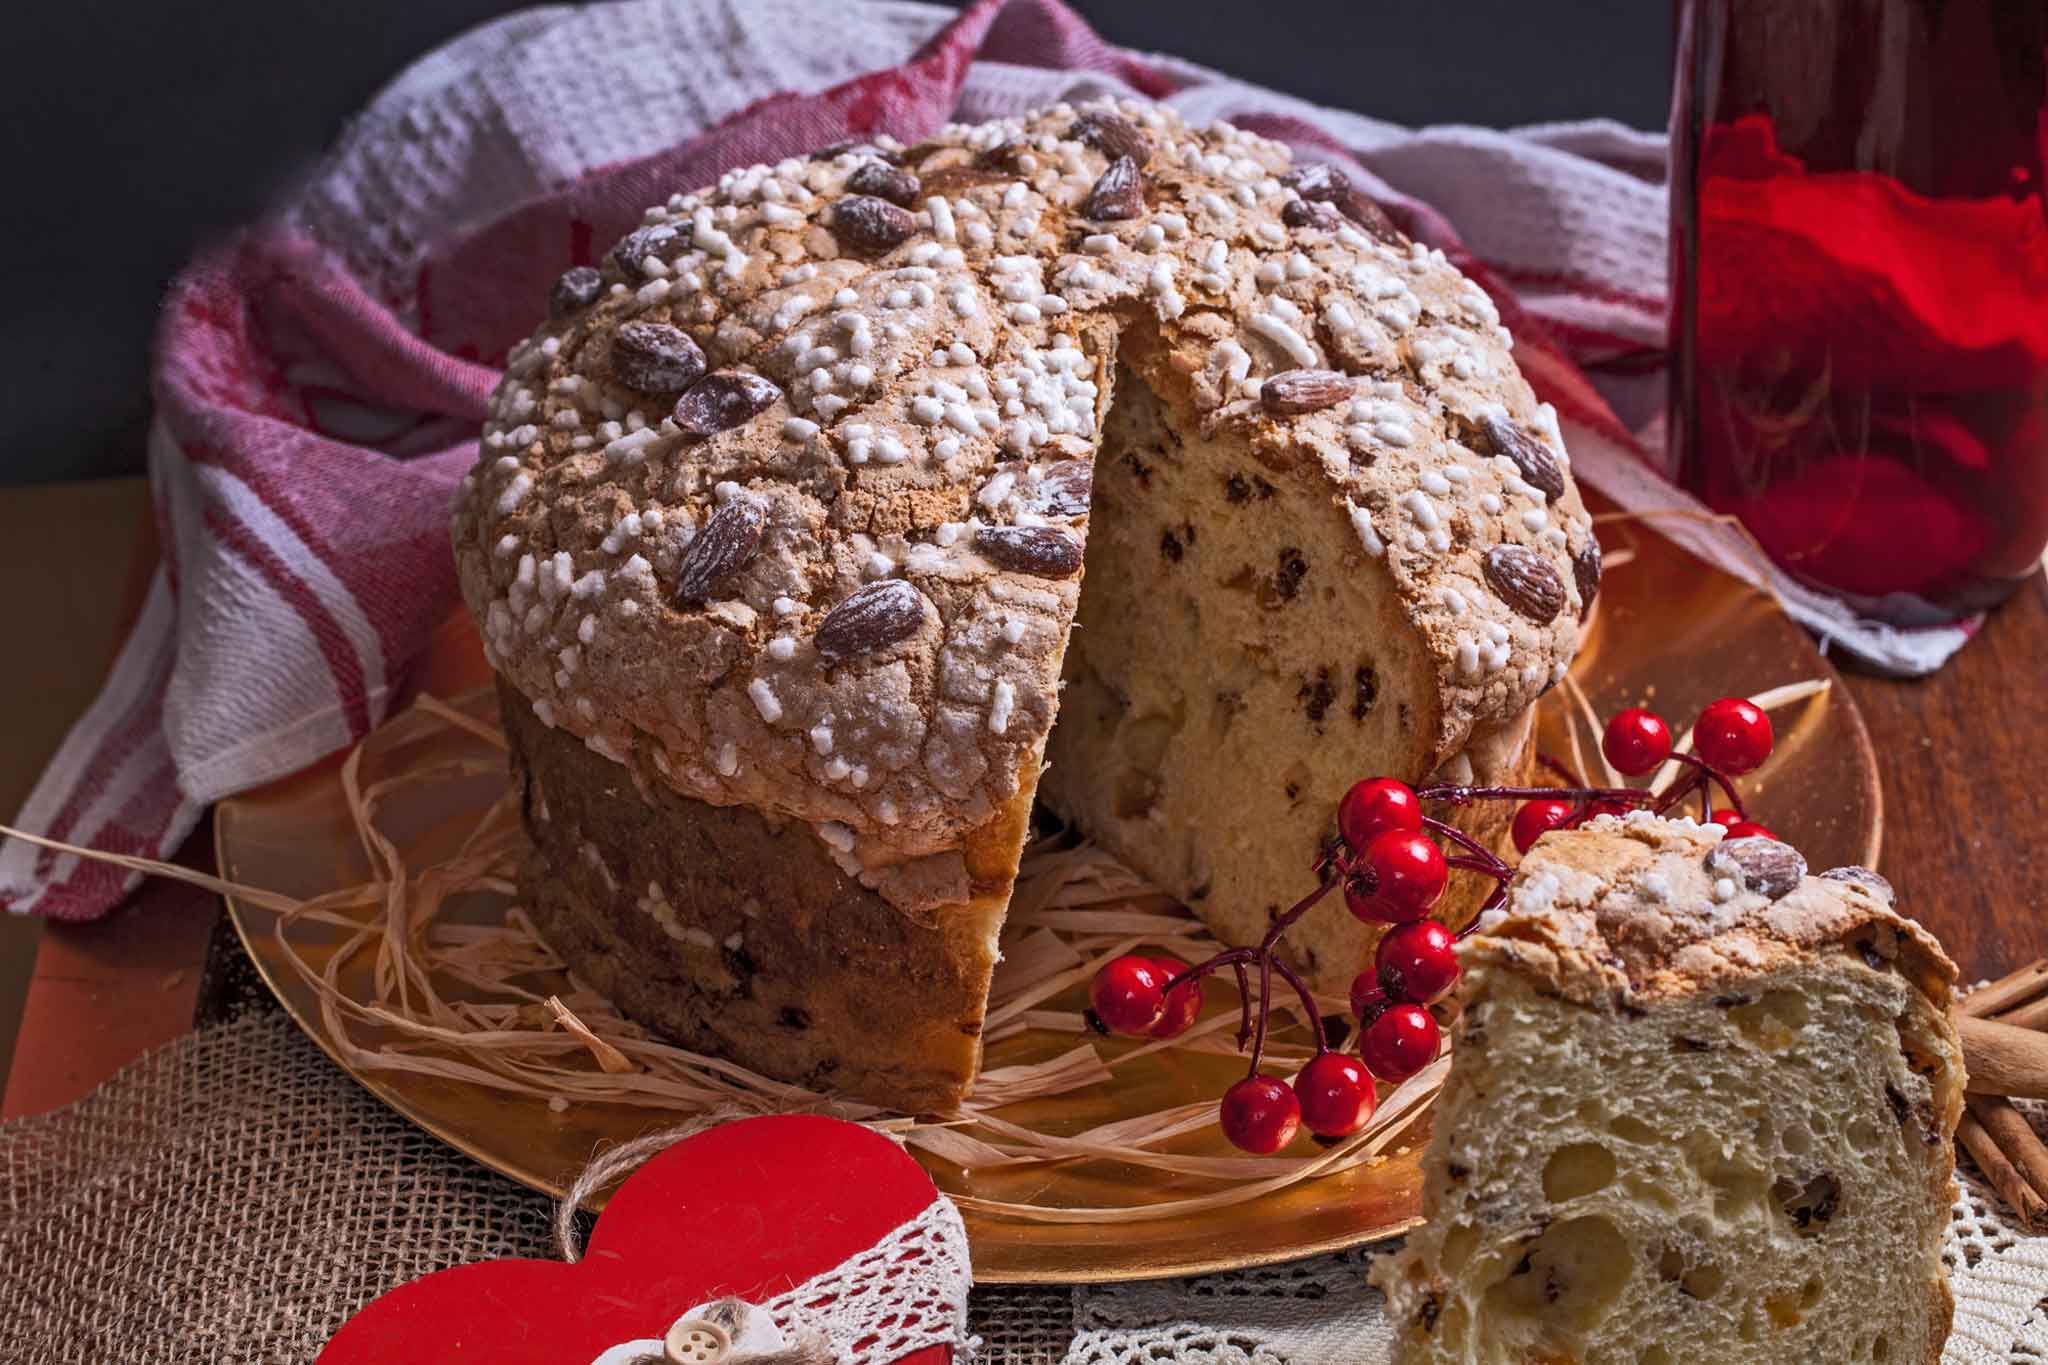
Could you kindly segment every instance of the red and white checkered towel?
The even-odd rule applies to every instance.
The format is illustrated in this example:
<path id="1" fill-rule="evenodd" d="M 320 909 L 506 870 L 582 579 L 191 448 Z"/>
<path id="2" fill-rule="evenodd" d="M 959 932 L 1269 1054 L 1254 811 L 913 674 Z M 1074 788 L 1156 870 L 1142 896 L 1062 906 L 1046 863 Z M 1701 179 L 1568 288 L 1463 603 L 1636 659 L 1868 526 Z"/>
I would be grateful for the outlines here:
<path id="1" fill-rule="evenodd" d="M 1196 123 L 1224 118 L 1346 167 L 1418 238 L 1441 247 L 1496 297 L 1528 377 L 1559 412 L 1578 477 L 1632 507 L 1684 502 L 1656 471 L 1665 263 L 1664 139 L 1606 123 L 1554 125 L 1507 133 L 1455 126 L 1416 131 L 1288 98 L 1179 61 L 1110 47 L 1057 0 L 981 0 L 963 13 L 915 3 L 830 4 L 809 0 L 628 0 L 584 9 L 553 7 L 513 15 L 466 35 L 410 67 L 356 119 L 313 182 L 281 211 L 200 259 L 170 292 L 158 346 L 150 459 L 166 557 L 104 693 L 74 729 L 17 820 L 21 827 L 100 849 L 161 856 L 176 848 L 209 802 L 293 771 L 361 736 L 384 715 L 416 655 L 458 599 L 445 522 L 449 491 L 470 463 L 498 360 L 541 316 L 547 284 L 567 265 L 591 261 L 669 192 L 857 134 L 886 131 L 910 142 L 951 120 L 978 121 L 1058 100 L 1120 92 L 1167 101 Z M 64 918 L 94 918 L 118 902 L 134 879 L 120 870 L 11 841 L 0 849 L 0 906 Z M 1858 622 L 1831 601 L 1772 580 L 1795 616 L 1900 671 L 1930 670 L 1965 638 L 1960 630 L 1898 634 Z M 1759 573 L 1739 541 L 1704 523 L 1670 527 L 1702 555 L 1752 579 Z"/>

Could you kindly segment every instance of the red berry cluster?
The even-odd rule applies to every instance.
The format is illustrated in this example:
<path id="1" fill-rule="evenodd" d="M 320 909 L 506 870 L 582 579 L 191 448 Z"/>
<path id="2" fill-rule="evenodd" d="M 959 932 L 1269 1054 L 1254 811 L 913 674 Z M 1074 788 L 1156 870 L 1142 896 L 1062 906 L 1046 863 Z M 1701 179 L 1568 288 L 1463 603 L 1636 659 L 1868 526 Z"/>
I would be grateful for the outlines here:
<path id="1" fill-rule="evenodd" d="M 1638 778 L 1673 760 L 1688 771 L 1661 796 L 1641 788 L 1589 788 L 1553 758 L 1540 760 L 1567 784 L 1553 789 L 1436 784 L 1419 789 L 1385 776 L 1359 781 L 1337 807 L 1337 836 L 1316 863 L 1319 887 L 1276 918 L 1257 948 L 1230 948 L 1190 968 L 1174 960 L 1125 955 L 1104 964 L 1091 985 L 1091 1019 L 1105 1032 L 1170 1040 L 1193 1026 L 1201 1007 L 1201 979 L 1227 966 L 1233 970 L 1240 998 L 1239 1050 L 1250 1048 L 1249 1074 L 1227 1089 L 1220 1106 L 1221 1129 L 1234 1145 L 1253 1153 L 1276 1153 L 1305 1127 L 1319 1139 L 1334 1140 L 1360 1132 L 1375 1111 L 1375 1080 L 1403 1081 L 1430 1065 L 1442 1049 L 1439 1023 L 1427 1007 L 1447 994 L 1458 980 L 1457 934 L 1427 915 L 1441 898 L 1453 868 L 1485 874 L 1497 883 L 1480 914 L 1502 904 L 1514 869 L 1456 826 L 1425 814 L 1425 802 L 1462 806 L 1481 800 L 1521 800 L 1510 832 L 1522 854 L 1544 833 L 1630 810 L 1672 811 L 1697 793 L 1702 816 L 1727 826 L 1728 838 L 1776 836 L 1746 817 L 1731 779 L 1759 767 L 1773 749 L 1772 728 L 1762 709 L 1733 696 L 1708 704 L 1693 725 L 1693 753 L 1676 752 L 1667 722 L 1642 707 L 1619 711 L 1607 724 L 1601 750 L 1615 771 Z M 1286 930 L 1339 886 L 1347 909 L 1362 921 L 1390 926 L 1377 943 L 1374 968 L 1355 979 L 1349 997 L 1359 1025 L 1357 1058 L 1333 1050 L 1308 986 L 1276 950 Z M 1296 993 L 1315 1034 L 1315 1053 L 1290 1083 L 1260 1072 L 1275 974 Z M 1711 793 L 1717 786 L 1731 805 L 1712 810 Z M 1249 976 L 1259 972 L 1256 1017 Z"/>

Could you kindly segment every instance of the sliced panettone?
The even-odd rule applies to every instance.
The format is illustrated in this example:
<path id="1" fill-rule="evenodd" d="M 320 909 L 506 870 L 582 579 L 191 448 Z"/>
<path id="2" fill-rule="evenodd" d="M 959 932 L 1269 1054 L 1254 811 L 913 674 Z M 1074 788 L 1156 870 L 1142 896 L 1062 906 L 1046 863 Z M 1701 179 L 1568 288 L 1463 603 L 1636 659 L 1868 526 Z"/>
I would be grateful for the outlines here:
<path id="1" fill-rule="evenodd" d="M 1468 942 L 1450 1077 L 1437 1105 L 1426 1163 L 1425 1227 L 1374 1272 L 1399 1327 L 1397 1361 L 1513 1365 L 1536 1360 L 1612 1365 L 1935 1363 L 1950 1326 L 1951 1300 L 1939 1252 L 1954 1194 L 1952 1141 L 1965 1079 L 1950 1007 L 1955 970 L 1931 936 L 1893 910 L 1889 885 L 1865 868 L 1840 868 L 1811 877 L 1792 846 L 1760 837 L 1723 841 L 1721 827 L 1637 815 L 1543 836 L 1521 864 L 1504 917 Z"/>
<path id="2" fill-rule="evenodd" d="M 989 970 L 1041 770 L 1048 801 L 1231 939 L 1256 938 L 1270 911 L 1303 891 L 1345 785 L 1363 775 L 1513 777 L 1524 759 L 1531 704 L 1567 667 L 1598 580 L 1598 551 L 1549 409 L 1534 400 L 1488 296 L 1324 168 L 1294 168 L 1283 146 L 1224 126 L 1192 130 L 1164 109 L 1127 102 L 948 128 L 910 149 L 885 140 L 730 173 L 713 189 L 673 197 L 604 257 L 561 278 L 547 324 L 515 350 L 453 520 L 459 576 L 516 720 L 509 727 L 535 845 L 524 888 L 550 941 L 633 1014 L 683 1041 L 780 1075 L 906 1107 L 944 1108 L 972 1081 Z M 1340 990 L 1368 959 L 1373 932 L 1333 908 L 1290 938 L 1322 985 Z"/>

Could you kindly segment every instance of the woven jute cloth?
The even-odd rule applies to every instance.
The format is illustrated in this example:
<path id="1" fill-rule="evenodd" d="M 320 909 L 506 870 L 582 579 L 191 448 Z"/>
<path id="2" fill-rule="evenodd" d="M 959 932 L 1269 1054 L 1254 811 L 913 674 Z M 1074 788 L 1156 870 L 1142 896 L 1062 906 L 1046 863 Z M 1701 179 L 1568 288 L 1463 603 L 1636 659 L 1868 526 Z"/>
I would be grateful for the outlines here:
<path id="1" fill-rule="evenodd" d="M 267 1013 L 197 1032 L 131 1065 L 76 1106 L 0 1127 L 0 1361 L 10 1365 L 99 1365 L 293 1365 L 311 1360 L 349 1315 L 386 1289 L 450 1265 L 508 1256 L 553 1257 L 552 1202 L 454 1152 L 382 1105 L 327 1059 L 283 1016 Z M 972 1328 L 989 1342 L 985 1361 L 1051 1365 L 1066 1359 L 1075 1336 L 1075 1298 L 1069 1290 L 977 1290 Z"/>
<path id="2" fill-rule="evenodd" d="M 78 1105 L 0 1127 L 0 1361 L 8 1365 L 201 1365 L 290 1365 L 311 1360 L 343 1320 L 382 1291 L 442 1267 L 503 1256 L 553 1256 L 549 1201 L 459 1155 L 388 1110 L 331 1063 L 282 1015 L 265 1012 L 197 1032 L 133 1064 Z M 1387 1326 L 1365 1277 L 1372 1251 L 1200 1279 L 1081 1289 L 979 1288 L 969 1303 L 984 1365 L 1368 1365 L 1385 1359 Z M 1967 1171 L 1948 1249 L 1959 1313 L 1945 1362 L 1961 1365 L 2048 1361 L 2048 1241 L 2016 1234 L 1988 1192 Z"/>

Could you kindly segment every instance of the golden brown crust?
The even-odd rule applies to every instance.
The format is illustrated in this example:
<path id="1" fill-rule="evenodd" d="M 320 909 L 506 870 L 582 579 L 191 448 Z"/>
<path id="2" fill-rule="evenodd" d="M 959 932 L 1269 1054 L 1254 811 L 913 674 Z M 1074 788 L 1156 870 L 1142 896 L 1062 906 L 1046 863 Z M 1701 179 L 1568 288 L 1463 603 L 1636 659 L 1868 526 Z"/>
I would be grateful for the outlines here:
<path id="1" fill-rule="evenodd" d="M 1802 858 L 1789 876 L 1767 877 L 1744 872 L 1744 846 L 1776 841 L 1724 840 L 1722 826 L 1637 813 L 1625 818 L 1601 817 L 1581 828 L 1540 838 L 1521 862 L 1507 906 L 1464 949 L 1473 964 L 1498 962 L 1540 979 L 1551 991 L 1583 1003 L 1641 1004 L 1661 997 L 1709 992 L 1724 980 L 1756 975 L 1783 963 L 1825 952 L 1846 952 L 1896 966 L 1943 1020 L 1947 1020 L 1957 971 L 1934 936 L 1894 909 L 1878 882 L 1806 875 Z"/>
<path id="2" fill-rule="evenodd" d="M 979 1063 L 981 1025 L 1009 878 L 989 864 L 991 891 L 932 925 L 920 925 L 844 874 L 800 825 L 775 825 L 744 807 L 716 807 L 636 782 L 633 773 L 538 720 L 501 684 L 513 769 L 533 850 L 521 872 L 521 895 L 542 935 L 579 977 L 649 1029 L 695 1050 L 726 1057 L 765 1075 L 908 1112 L 945 1112 L 963 1099 Z"/>

